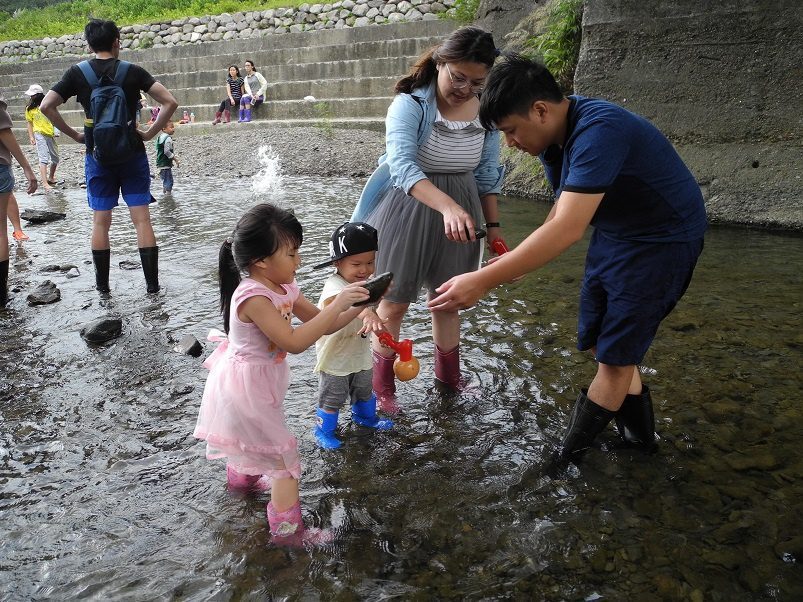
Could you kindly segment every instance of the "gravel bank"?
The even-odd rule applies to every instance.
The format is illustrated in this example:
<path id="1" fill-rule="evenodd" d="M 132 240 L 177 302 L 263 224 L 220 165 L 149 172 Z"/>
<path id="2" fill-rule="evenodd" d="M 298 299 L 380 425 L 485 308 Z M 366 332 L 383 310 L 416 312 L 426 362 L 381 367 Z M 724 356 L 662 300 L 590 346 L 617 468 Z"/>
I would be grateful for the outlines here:
<path id="1" fill-rule="evenodd" d="M 261 169 L 258 153 L 260 146 L 268 145 L 280 159 L 282 174 L 287 175 L 311 175 L 365 178 L 373 171 L 379 157 L 384 151 L 384 133 L 375 131 L 355 129 L 332 129 L 312 127 L 264 127 L 256 128 L 241 124 L 232 123 L 217 125 L 213 133 L 196 135 L 181 131 L 182 126 L 177 126 L 174 139 L 181 166 L 173 172 L 178 177 L 209 175 L 225 178 L 237 178 L 250 176 Z M 83 145 L 62 142 L 60 149 L 62 159 L 57 172 L 57 180 L 64 180 L 66 186 L 78 186 L 84 181 L 83 166 Z M 38 173 L 35 148 L 27 144 L 23 147 L 31 164 Z M 155 142 L 146 143 L 152 167 L 155 164 Z M 18 190 L 24 181 L 22 170 L 14 163 Z"/>

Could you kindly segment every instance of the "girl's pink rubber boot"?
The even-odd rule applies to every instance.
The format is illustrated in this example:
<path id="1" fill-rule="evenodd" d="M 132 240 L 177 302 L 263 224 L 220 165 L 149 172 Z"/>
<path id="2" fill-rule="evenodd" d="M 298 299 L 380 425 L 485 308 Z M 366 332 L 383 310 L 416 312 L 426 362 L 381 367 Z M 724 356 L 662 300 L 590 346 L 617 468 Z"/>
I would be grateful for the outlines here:
<path id="1" fill-rule="evenodd" d="M 270 490 L 271 482 L 268 477 L 261 475 L 248 475 L 240 473 L 234 469 L 231 465 L 227 464 L 226 468 L 227 476 L 227 484 L 230 491 L 246 492 L 265 491 Z"/>
<path id="2" fill-rule="evenodd" d="M 379 409 L 385 414 L 393 416 L 399 413 L 399 407 L 397 403 L 395 376 L 393 366 L 396 356 L 386 357 L 373 350 L 373 362 L 372 387 L 376 396 Z"/>
<path id="3" fill-rule="evenodd" d="M 306 545 L 322 545 L 333 540 L 334 536 L 331 531 L 304 527 L 299 500 L 292 507 L 282 512 L 277 512 L 271 501 L 267 506 L 267 517 L 273 541 L 276 545 L 288 547 L 302 547 Z"/>

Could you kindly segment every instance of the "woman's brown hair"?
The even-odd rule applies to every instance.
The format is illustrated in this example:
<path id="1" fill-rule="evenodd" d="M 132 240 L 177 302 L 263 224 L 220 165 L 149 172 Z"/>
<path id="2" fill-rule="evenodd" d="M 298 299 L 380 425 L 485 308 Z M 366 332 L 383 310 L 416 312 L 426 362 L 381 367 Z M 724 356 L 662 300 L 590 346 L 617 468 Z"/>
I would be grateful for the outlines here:
<path id="1" fill-rule="evenodd" d="M 431 80 L 437 76 L 436 65 L 450 62 L 470 62 L 482 64 L 490 69 L 499 53 L 494 44 L 492 34 L 478 27 L 468 26 L 456 30 L 439 45 L 431 48 L 420 56 L 407 75 L 397 82 L 394 89 L 395 93 L 410 93 L 414 89 L 422 87 L 429 84 Z"/>

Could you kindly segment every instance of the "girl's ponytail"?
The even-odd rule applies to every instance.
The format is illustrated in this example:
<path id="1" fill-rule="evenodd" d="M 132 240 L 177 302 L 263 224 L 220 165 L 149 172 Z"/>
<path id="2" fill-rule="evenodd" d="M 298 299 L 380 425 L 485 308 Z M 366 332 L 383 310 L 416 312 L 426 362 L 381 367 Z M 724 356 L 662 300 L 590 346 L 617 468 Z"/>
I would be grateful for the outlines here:
<path id="1" fill-rule="evenodd" d="M 230 306 L 232 297 L 234 292 L 241 281 L 240 271 L 237 267 L 235 263 L 232 251 L 232 238 L 227 238 L 221 246 L 219 254 L 219 275 L 220 297 L 220 310 L 223 316 L 224 330 L 228 334 L 230 325 Z"/>

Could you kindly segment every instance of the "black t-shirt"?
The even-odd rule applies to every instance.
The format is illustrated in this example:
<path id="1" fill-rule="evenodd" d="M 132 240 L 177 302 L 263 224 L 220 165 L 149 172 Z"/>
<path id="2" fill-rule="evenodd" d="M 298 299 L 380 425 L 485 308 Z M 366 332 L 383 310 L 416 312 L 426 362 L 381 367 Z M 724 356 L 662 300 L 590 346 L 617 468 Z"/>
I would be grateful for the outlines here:
<path id="1" fill-rule="evenodd" d="M 74 95 L 84 110 L 88 118 L 88 108 L 92 89 L 78 66 L 74 65 L 67 70 L 61 80 L 53 86 L 52 90 L 59 94 L 65 102 Z M 132 64 L 123 83 L 123 88 L 126 98 L 130 118 L 134 120 L 141 91 L 147 92 L 156 81 L 150 73 L 138 65 Z M 111 58 L 107 59 L 99 59 L 95 58 L 88 62 L 99 79 L 104 75 L 113 78 L 120 59 Z"/>

